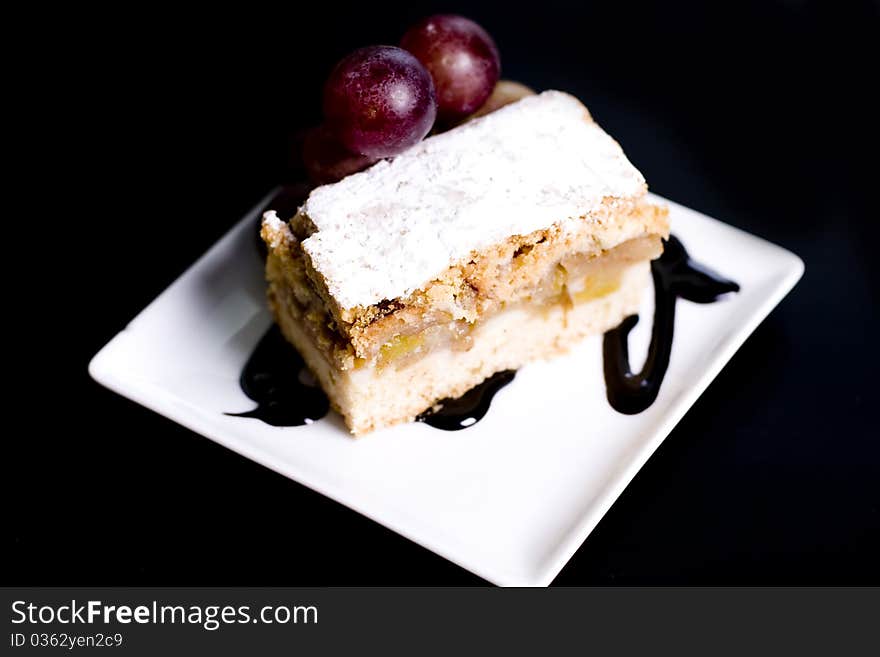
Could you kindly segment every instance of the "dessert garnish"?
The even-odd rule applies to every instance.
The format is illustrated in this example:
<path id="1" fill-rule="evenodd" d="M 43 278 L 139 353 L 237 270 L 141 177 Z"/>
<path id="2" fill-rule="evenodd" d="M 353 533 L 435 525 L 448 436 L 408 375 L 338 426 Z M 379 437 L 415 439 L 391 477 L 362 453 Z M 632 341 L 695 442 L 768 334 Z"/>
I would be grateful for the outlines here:
<path id="1" fill-rule="evenodd" d="M 242 390 L 249 398 L 258 403 L 258 407 L 245 413 L 225 413 L 229 416 L 255 418 L 273 426 L 300 426 L 317 420 L 325 416 L 329 408 L 328 398 L 315 382 L 305 382 L 307 369 L 300 355 L 283 337 L 277 326 L 273 326 L 262 338 L 246 363 L 239 379 Z"/>
<path id="2" fill-rule="evenodd" d="M 501 389 L 513 381 L 516 374 L 516 370 L 503 370 L 492 375 L 457 398 L 440 400 L 430 409 L 417 416 L 416 421 L 425 423 L 435 428 L 450 431 L 462 430 L 472 426 L 482 419 L 489 410 L 494 395 Z"/>
<path id="3" fill-rule="evenodd" d="M 330 128 L 323 124 L 313 128 L 306 133 L 303 143 L 302 157 L 304 162 L 308 162 L 308 172 L 310 181 L 315 185 L 320 185 L 335 182 L 376 162 L 379 158 L 351 152 L 339 140 Z M 280 216 L 293 216 L 291 212 Z"/>
<path id="4" fill-rule="evenodd" d="M 429 17 L 408 31 L 401 43 L 413 53 L 391 46 L 360 48 L 337 64 L 324 89 L 325 123 L 312 132 L 305 147 L 306 164 L 314 183 L 340 179 L 314 188 L 295 210 L 278 206 L 262 215 L 261 236 L 267 247 L 268 298 L 281 335 L 301 354 L 301 361 L 281 356 L 278 332 L 270 332 L 242 373 L 244 391 L 261 405 L 246 415 L 278 424 L 310 421 L 326 412 L 328 400 L 355 436 L 415 418 L 444 430 L 469 427 L 486 413 L 494 393 L 512 380 L 516 369 L 532 360 L 557 355 L 585 337 L 617 328 L 625 318 L 635 315 L 652 276 L 652 264 L 669 238 L 668 211 L 647 199 L 646 181 L 577 99 L 558 90 L 539 94 L 511 81 L 499 81 L 499 56 L 490 36 L 472 21 L 448 15 Z M 674 252 L 653 266 L 659 301 L 655 353 L 642 375 L 631 375 L 626 354 L 626 329 L 633 319 L 605 339 L 609 397 L 613 404 L 635 409 L 631 388 L 658 387 L 667 363 L 672 324 L 667 327 L 676 294 L 686 298 L 709 294 L 682 266 L 670 269 Z M 303 362 L 326 393 L 304 385 L 298 377 Z M 283 400 L 293 397 L 295 409 L 286 415 Z"/>
<path id="5" fill-rule="evenodd" d="M 336 65 L 325 84 L 323 95 L 324 123 L 309 131 L 303 146 L 303 161 L 310 180 L 317 185 L 332 183 L 373 164 L 379 159 L 396 156 L 422 139 L 434 128 L 447 128 L 478 111 L 486 113 L 525 94 L 526 86 L 514 91 L 510 85 L 496 85 L 500 72 L 500 58 L 493 40 L 483 28 L 469 19 L 455 15 L 434 15 L 412 26 L 403 36 L 400 46 L 370 46 L 353 51 Z"/>
<path id="6" fill-rule="evenodd" d="M 414 55 L 427 69 L 433 80 L 436 93 L 438 119 L 444 124 L 452 124 L 473 113 L 483 106 L 498 82 L 501 68 L 499 52 L 492 38 L 480 25 L 469 19 L 456 15 L 443 14 L 427 17 L 410 28 L 402 38 L 400 45 Z"/>
<path id="7" fill-rule="evenodd" d="M 371 158 L 393 157 L 414 145 L 426 136 L 433 126 L 437 111 L 433 82 L 427 71 L 412 54 L 401 48 L 390 46 L 371 46 L 356 50 L 339 62 L 331 73 L 324 87 L 323 106 L 326 125 L 344 146 L 352 152 Z"/>
<path id="8" fill-rule="evenodd" d="M 664 253 L 651 264 L 655 301 L 651 339 L 647 358 L 641 372 L 632 374 L 629 362 L 627 336 L 638 321 L 638 315 L 632 315 L 624 319 L 619 326 L 605 333 L 603 344 L 604 370 L 608 401 L 615 410 L 629 415 L 643 412 L 655 401 L 669 364 L 673 341 L 676 299 L 681 298 L 698 303 L 712 303 L 725 294 L 739 291 L 739 284 L 722 277 L 692 260 L 682 244 L 674 235 L 664 242 Z"/>

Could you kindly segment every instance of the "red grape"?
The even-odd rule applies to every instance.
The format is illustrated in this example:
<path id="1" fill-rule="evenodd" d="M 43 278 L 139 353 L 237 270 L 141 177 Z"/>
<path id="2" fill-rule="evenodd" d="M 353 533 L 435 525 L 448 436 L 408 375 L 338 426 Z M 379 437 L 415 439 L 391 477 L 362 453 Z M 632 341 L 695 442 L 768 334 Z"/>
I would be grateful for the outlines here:
<path id="1" fill-rule="evenodd" d="M 306 135 L 303 144 L 302 152 L 303 160 L 310 182 L 315 185 L 320 185 L 335 182 L 374 163 L 377 159 L 368 156 L 352 153 L 344 147 L 326 126 L 322 125 L 311 129 Z"/>
<path id="2" fill-rule="evenodd" d="M 375 158 L 391 157 L 416 144 L 429 132 L 435 120 L 437 108 L 432 80 L 423 65 L 409 52 L 393 46 L 371 46 L 354 51 L 336 65 L 325 85 L 323 103 L 325 117 L 327 124 L 342 144 L 351 151 Z"/>
<path id="3" fill-rule="evenodd" d="M 500 76 L 500 57 L 494 42 L 487 32 L 475 22 L 458 15 L 434 15 L 422 20 L 407 31 L 401 42 L 401 46 L 412 53 L 430 71 L 436 91 L 438 107 L 438 118 L 445 123 L 452 123 L 476 111 L 488 98 Z"/>

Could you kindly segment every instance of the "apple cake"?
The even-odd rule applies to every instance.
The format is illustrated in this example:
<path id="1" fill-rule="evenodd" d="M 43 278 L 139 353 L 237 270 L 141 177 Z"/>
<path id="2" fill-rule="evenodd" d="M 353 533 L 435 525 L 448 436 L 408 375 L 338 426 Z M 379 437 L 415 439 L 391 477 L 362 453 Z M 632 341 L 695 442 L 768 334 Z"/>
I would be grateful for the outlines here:
<path id="1" fill-rule="evenodd" d="M 557 354 L 588 335 L 605 332 L 636 311 L 650 280 L 650 261 L 660 255 L 669 230 L 667 211 L 646 201 L 646 181 L 625 156 L 620 146 L 593 121 L 586 108 L 570 94 L 550 90 L 521 100 L 417 144 L 400 155 L 333 184 L 315 188 L 293 217 L 279 218 L 274 211 L 264 214 L 261 234 L 268 247 L 266 270 L 269 304 L 284 335 L 295 346 L 354 435 L 361 435 L 379 428 L 411 420 L 444 399 L 458 397 L 494 373 Z"/>

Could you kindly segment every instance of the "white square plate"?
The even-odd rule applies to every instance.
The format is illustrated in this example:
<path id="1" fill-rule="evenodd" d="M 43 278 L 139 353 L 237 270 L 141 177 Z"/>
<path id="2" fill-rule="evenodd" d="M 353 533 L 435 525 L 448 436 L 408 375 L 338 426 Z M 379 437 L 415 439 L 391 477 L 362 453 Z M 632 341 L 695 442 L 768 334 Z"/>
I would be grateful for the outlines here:
<path id="1" fill-rule="evenodd" d="M 678 300 L 672 359 L 658 399 L 646 412 L 629 416 L 616 413 L 606 401 L 602 370 L 600 337 L 588 339 L 566 356 L 524 367 L 513 382 L 498 393 L 486 418 L 466 430 L 448 433 L 417 422 L 352 440 L 335 413 L 307 426 L 276 428 L 255 419 L 223 415 L 251 409 L 256 405 L 241 392 L 238 380 L 243 364 L 272 321 L 266 308 L 262 264 L 255 246 L 255 220 L 271 193 L 99 352 L 90 363 L 89 372 L 101 384 L 253 460 L 346 505 L 490 581 L 502 585 L 546 585 L 551 582 L 644 463 L 753 330 L 800 278 L 804 265 L 797 256 L 763 240 L 669 201 L 673 230 L 696 260 L 741 284 L 741 291 L 709 306 Z M 646 351 L 654 296 L 647 292 L 641 321 L 629 338 L 634 360 Z"/>

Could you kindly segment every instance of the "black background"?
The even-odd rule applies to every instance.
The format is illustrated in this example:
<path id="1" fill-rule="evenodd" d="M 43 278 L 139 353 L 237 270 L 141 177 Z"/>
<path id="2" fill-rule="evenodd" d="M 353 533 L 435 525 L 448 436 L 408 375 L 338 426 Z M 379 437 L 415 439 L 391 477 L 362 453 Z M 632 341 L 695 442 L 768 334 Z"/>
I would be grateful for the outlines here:
<path id="1" fill-rule="evenodd" d="M 356 46 L 396 42 L 411 20 L 436 11 L 456 11 L 477 19 L 494 35 L 502 55 L 503 75 L 540 89 L 559 88 L 578 95 L 644 173 L 654 191 L 787 247 L 807 263 L 804 279 L 759 328 L 651 459 L 555 581 L 559 584 L 777 584 L 880 583 L 880 433 L 877 429 L 877 213 L 875 207 L 878 4 L 789 2 L 452 3 L 412 5 L 318 3 L 305 7 L 184 10 L 125 5 L 126 10 L 51 12 L 8 28 L 25 34 L 25 45 L 10 65 L 25 85 L 14 101 L 32 119 L 7 124 L 7 135 L 32 142 L 19 168 L 33 174 L 24 209 L 10 220 L 26 234 L 7 243 L 8 258 L 25 256 L 7 284 L 15 310 L 6 317 L 22 334 L 8 347 L 15 391 L 6 413 L 3 542 L 12 549 L 2 579 L 14 584 L 248 584 L 252 585 L 479 584 L 481 580 L 359 515 L 97 386 L 85 372 L 90 357 L 250 208 L 269 188 L 296 176 L 289 151 L 298 130 L 319 120 L 321 82 L 335 61 Z"/>

